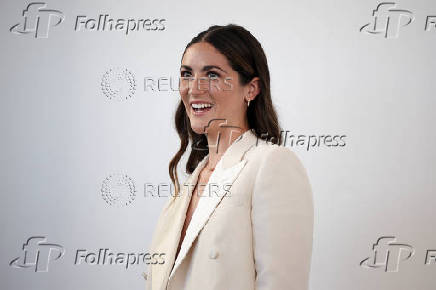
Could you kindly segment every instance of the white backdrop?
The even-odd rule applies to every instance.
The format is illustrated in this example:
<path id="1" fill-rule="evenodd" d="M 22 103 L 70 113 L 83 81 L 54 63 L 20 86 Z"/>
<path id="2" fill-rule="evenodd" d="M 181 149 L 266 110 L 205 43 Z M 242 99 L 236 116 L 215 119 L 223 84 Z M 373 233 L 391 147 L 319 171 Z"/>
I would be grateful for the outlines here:
<path id="1" fill-rule="evenodd" d="M 315 211 L 314 241 L 310 290 L 387 289 L 434 289 L 436 269 L 435 171 L 436 167 L 435 90 L 436 2 L 429 0 L 401 1 L 386 3 L 369 0 L 303 1 L 224 1 L 214 2 L 190 1 L 64 1 L 35 2 L 4 0 L 0 3 L 1 70 L 0 159 L 1 222 L 0 273 L 1 289 L 145 289 L 145 282 L 141 274 L 147 266 L 137 256 L 147 251 L 159 213 L 166 199 L 144 194 L 145 184 L 169 183 L 168 163 L 180 145 L 172 122 L 179 94 L 162 79 L 162 87 L 153 91 L 144 86 L 145 81 L 169 78 L 177 80 L 182 52 L 191 38 L 211 25 L 234 23 L 244 26 L 262 43 L 270 66 L 272 94 L 283 129 L 299 137 L 299 144 L 288 138 L 287 145 L 295 151 L 307 169 L 314 193 Z M 307 142 L 326 135 L 343 136 L 340 146 L 330 146 L 326 141 L 307 147 Z M 112 264 L 100 260 L 105 250 L 120 258 Z M 103 28 L 104 17 L 119 22 L 118 30 Z"/>

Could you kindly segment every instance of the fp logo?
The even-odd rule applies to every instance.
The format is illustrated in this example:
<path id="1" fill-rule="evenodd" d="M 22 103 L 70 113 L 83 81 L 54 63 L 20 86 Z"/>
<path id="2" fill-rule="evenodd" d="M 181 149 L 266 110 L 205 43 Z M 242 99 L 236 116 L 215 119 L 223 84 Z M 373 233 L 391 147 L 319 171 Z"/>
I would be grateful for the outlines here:
<path id="1" fill-rule="evenodd" d="M 361 261 L 360 266 L 367 268 L 384 268 L 385 272 L 398 272 L 399 268 L 399 264 L 401 260 L 406 260 L 412 257 L 414 253 L 414 249 L 409 245 L 405 244 L 395 243 L 396 239 L 395 237 L 380 237 L 374 245 L 373 243 L 373 252 L 371 256 Z"/>
<path id="2" fill-rule="evenodd" d="M 48 33 L 50 28 L 58 25 L 64 20 L 64 16 L 62 12 L 57 10 L 47 9 L 43 9 L 48 5 L 45 3 L 39 2 L 35 2 L 29 4 L 25 10 L 23 10 L 23 18 L 21 22 L 11 27 L 10 31 L 17 34 L 28 34 L 33 33 L 35 38 L 48 38 Z"/>
<path id="3" fill-rule="evenodd" d="M 16 258 L 11 261 L 9 265 L 16 268 L 30 268 L 34 266 L 35 272 L 48 272 L 48 268 L 50 261 L 59 260 L 64 254 L 64 249 L 61 245 L 46 243 L 47 239 L 45 238 L 47 237 L 38 236 L 34 237 L 30 237 L 24 245 L 23 243 L 23 252 L 21 256 Z"/>
<path id="4" fill-rule="evenodd" d="M 382 34 L 386 38 L 397 38 L 399 34 L 400 27 L 406 26 L 410 24 L 414 19 L 413 13 L 407 10 L 394 9 L 397 5 L 393 2 L 384 2 L 379 4 L 375 10 L 373 10 L 373 21 L 364 25 L 360 29 L 361 33 L 363 31 L 367 33 L 374 34 Z"/>

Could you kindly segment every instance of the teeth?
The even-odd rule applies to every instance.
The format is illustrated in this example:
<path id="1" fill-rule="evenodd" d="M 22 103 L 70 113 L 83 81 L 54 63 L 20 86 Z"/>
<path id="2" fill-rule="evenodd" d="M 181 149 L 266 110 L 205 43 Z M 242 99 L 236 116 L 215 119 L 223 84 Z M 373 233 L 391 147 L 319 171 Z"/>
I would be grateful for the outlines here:
<path id="1" fill-rule="evenodd" d="M 210 104 L 205 103 L 201 104 L 192 104 L 192 107 L 196 109 L 199 109 L 212 107 L 212 105 Z"/>

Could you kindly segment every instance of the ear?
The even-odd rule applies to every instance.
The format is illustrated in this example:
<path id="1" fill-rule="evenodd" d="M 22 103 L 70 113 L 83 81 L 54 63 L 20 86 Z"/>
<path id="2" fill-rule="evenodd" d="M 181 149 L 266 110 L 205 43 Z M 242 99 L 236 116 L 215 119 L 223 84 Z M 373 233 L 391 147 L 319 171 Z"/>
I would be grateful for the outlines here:
<path id="1" fill-rule="evenodd" d="M 247 84 L 248 88 L 248 92 L 247 94 L 250 100 L 254 100 L 259 93 L 260 93 L 261 87 L 260 79 L 259 77 L 255 77 Z"/>

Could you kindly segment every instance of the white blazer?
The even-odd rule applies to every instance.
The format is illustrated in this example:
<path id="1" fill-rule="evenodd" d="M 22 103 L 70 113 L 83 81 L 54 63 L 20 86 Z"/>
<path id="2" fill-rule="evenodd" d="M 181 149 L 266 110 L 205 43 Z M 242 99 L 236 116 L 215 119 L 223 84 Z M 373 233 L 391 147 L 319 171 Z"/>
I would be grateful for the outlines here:
<path id="1" fill-rule="evenodd" d="M 149 250 L 150 253 L 165 253 L 164 264 L 150 264 L 144 276 L 146 280 L 146 290 L 308 290 L 312 250 L 314 213 L 312 192 L 306 171 L 297 157 L 289 148 L 269 143 L 257 138 L 252 131 L 248 130 L 229 146 L 221 158 L 210 177 L 192 217 L 176 261 L 175 257 L 191 195 L 200 172 L 207 162 L 208 155 L 202 160 L 183 185 L 180 195 L 170 197 L 159 218 Z"/>

